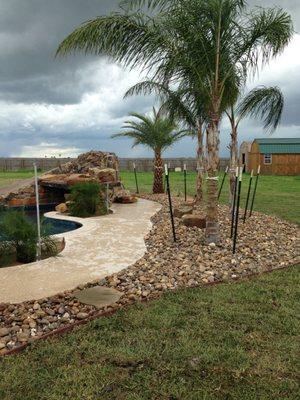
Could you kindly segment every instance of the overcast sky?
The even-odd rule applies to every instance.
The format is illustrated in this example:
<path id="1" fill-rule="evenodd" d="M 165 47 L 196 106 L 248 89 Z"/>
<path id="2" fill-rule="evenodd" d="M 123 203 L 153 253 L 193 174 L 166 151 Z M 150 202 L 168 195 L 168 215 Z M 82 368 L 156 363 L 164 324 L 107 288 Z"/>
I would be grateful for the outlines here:
<path id="1" fill-rule="evenodd" d="M 142 147 L 132 149 L 130 141 L 110 139 L 111 133 L 117 133 L 130 111 L 148 112 L 153 105 L 154 99 L 150 97 L 134 97 L 124 102 L 123 97 L 125 90 L 140 79 L 138 72 L 128 72 L 102 58 L 75 56 L 58 59 L 53 58 L 58 45 L 76 26 L 88 19 L 107 13 L 117 8 L 118 0 L 0 0 L 0 156 L 73 156 L 91 149 L 114 151 L 119 155 L 125 157 L 147 156 L 152 154 Z M 283 120 L 274 137 L 300 137 L 300 35 L 295 34 L 294 39 L 284 53 L 261 72 L 259 80 L 250 84 L 279 85 L 284 92 L 286 104 Z M 300 32 L 300 0 L 250 0 L 249 4 L 264 5 L 277 5 L 287 9 L 293 17 L 296 31 Z M 245 121 L 240 127 L 240 142 L 265 135 L 259 123 L 252 121 Z M 167 156 L 193 156 L 195 152 L 195 144 L 190 139 L 186 139 L 166 153 Z M 221 135 L 221 154 L 226 156 L 229 137 L 229 126 L 224 120 Z"/>

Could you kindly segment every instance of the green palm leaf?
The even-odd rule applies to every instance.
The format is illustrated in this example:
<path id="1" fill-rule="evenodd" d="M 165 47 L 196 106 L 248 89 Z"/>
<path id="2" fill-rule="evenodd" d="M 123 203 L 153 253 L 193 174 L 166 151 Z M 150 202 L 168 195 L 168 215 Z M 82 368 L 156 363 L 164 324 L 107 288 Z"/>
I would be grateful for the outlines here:
<path id="1" fill-rule="evenodd" d="M 264 86 L 257 88 L 253 89 L 243 100 L 240 104 L 238 110 L 241 117 L 249 116 L 251 117 L 258 118 L 263 121 L 264 125 L 264 129 L 269 130 L 275 130 L 279 124 L 281 119 L 284 106 L 284 99 L 283 95 L 281 91 L 278 87 L 265 87 Z"/>

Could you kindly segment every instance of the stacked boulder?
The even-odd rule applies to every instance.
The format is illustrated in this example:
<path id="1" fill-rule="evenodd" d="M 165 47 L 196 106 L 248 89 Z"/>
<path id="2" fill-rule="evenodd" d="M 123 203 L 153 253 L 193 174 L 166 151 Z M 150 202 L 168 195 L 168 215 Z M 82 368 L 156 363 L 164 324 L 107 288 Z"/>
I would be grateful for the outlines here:
<path id="1" fill-rule="evenodd" d="M 60 204 L 59 210 L 67 211 L 68 207 L 69 194 L 72 186 L 78 183 L 91 182 L 97 182 L 106 186 L 108 190 L 108 199 L 110 203 L 114 201 L 121 203 L 131 203 L 136 201 L 135 197 L 125 190 L 119 178 L 119 162 L 117 156 L 113 153 L 109 153 L 98 151 L 90 151 L 90 152 L 82 154 L 75 160 L 62 165 L 44 174 L 39 177 L 39 195 L 41 204 Z M 2 204 L 10 206 L 30 206 L 35 205 L 35 191 L 34 182 L 31 185 L 18 190 L 1 199 Z"/>

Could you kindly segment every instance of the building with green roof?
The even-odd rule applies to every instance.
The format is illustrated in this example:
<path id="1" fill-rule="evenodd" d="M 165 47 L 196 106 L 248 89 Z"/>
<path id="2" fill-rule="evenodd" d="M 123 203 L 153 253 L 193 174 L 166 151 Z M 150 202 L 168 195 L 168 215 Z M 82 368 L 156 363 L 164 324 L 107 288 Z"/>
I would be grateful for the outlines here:
<path id="1" fill-rule="evenodd" d="M 252 169 L 256 172 L 260 164 L 261 172 L 262 174 L 271 175 L 300 175 L 300 137 L 298 138 L 263 138 L 256 139 L 250 144 L 246 142 L 243 142 L 240 149 L 241 157 L 241 163 L 245 165 L 245 170 L 250 173 Z"/>

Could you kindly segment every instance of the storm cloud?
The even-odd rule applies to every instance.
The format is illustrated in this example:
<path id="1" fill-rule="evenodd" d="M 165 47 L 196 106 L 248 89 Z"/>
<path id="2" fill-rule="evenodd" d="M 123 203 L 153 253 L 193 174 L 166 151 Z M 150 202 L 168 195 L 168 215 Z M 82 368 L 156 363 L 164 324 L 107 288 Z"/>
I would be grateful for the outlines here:
<path id="1" fill-rule="evenodd" d="M 154 97 L 135 97 L 124 101 L 123 96 L 126 90 L 140 79 L 138 71 L 128 71 L 102 57 L 85 57 L 81 55 L 62 58 L 54 58 L 58 44 L 74 29 L 86 20 L 117 10 L 118 0 L 0 0 L 0 156 L 18 155 L 27 156 L 75 155 L 91 148 L 116 151 L 120 156 L 145 156 L 149 154 L 144 148 L 131 149 L 130 141 L 114 140 L 110 139 L 111 134 L 118 132 L 130 111 L 148 112 L 155 103 Z M 285 95 L 285 112 L 280 127 L 275 136 L 300 136 L 300 93 L 298 89 L 300 77 L 300 36 L 296 33 L 293 41 L 285 53 L 267 67 L 260 75 L 259 79 L 249 84 L 249 88 L 257 84 L 274 85 L 281 87 Z M 294 0 L 250 0 L 250 5 L 267 6 L 277 5 L 287 9 L 292 15 L 295 25 L 296 32 L 300 29 L 300 4 Z M 264 135 L 259 122 L 246 120 L 240 127 L 240 140 L 250 139 Z M 169 151 L 167 155 L 184 156 L 193 156 L 195 151 L 195 145 L 189 138 Z M 221 149 L 222 155 L 226 155 L 229 129 L 227 121 L 223 122 Z"/>

